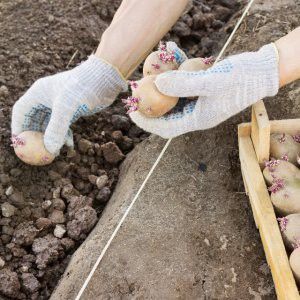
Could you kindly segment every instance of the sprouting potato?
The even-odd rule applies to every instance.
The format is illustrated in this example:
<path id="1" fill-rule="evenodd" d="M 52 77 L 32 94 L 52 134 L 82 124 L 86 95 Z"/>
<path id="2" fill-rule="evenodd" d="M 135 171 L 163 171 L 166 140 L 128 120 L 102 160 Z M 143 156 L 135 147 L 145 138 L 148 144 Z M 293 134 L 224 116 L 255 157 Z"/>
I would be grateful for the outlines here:
<path id="1" fill-rule="evenodd" d="M 299 246 L 296 246 L 296 247 L 292 253 L 291 254 L 289 260 L 291 268 L 295 278 L 299 285 L 300 283 L 300 250 Z"/>
<path id="2" fill-rule="evenodd" d="M 292 180 L 296 178 L 300 179 L 300 170 L 293 164 L 287 161 L 273 159 L 268 162 L 265 163 L 266 166 L 264 170 L 263 169 L 263 174 L 265 179 L 269 185 L 273 182 L 274 178 L 280 178 L 286 180 Z"/>
<path id="3" fill-rule="evenodd" d="M 172 109 L 178 102 L 179 98 L 167 96 L 160 93 L 155 84 L 155 80 L 156 76 L 152 76 L 145 77 L 139 81 L 134 83 L 133 91 L 132 96 L 125 100 L 124 101 L 129 108 L 129 112 L 137 110 L 148 117 L 159 117 L 163 115 Z"/>
<path id="4" fill-rule="evenodd" d="M 278 178 L 275 178 L 272 185 L 269 189 L 271 192 L 271 200 L 275 208 L 279 215 L 284 216 L 291 214 L 300 213 L 300 180 L 298 179 L 291 180 L 289 181 Z"/>
<path id="5" fill-rule="evenodd" d="M 163 58 L 161 54 L 161 51 L 155 51 L 150 54 L 146 59 L 144 63 L 143 69 L 143 73 L 144 77 L 152 75 L 158 75 L 167 71 L 177 70 L 178 69 L 178 65 L 175 59 L 175 57 L 170 56 L 169 60 L 163 60 Z"/>
<path id="6" fill-rule="evenodd" d="M 297 241 L 300 241 L 300 214 L 292 214 L 285 217 L 279 218 L 278 219 L 279 221 L 283 239 L 285 244 L 289 249 L 293 249 L 294 245 Z"/>
<path id="7" fill-rule="evenodd" d="M 55 156 L 47 151 L 44 145 L 44 134 L 40 132 L 32 131 L 25 131 L 17 136 L 12 136 L 12 145 L 17 156 L 24 162 L 30 165 L 41 166 L 47 165 L 51 163 L 55 158 Z"/>
<path id="8" fill-rule="evenodd" d="M 191 72 L 196 71 L 206 70 L 210 67 L 211 67 L 213 61 L 212 58 L 191 58 L 193 59 L 189 59 L 184 62 L 179 66 L 178 70 L 183 71 L 187 71 Z"/>
<path id="9" fill-rule="evenodd" d="M 289 135 L 290 134 L 273 133 L 272 135 L 271 133 L 270 146 L 270 157 L 277 159 L 288 159 L 288 161 L 294 164 L 297 164 L 297 157 L 300 153 L 300 143 L 296 142 L 293 136 Z"/>

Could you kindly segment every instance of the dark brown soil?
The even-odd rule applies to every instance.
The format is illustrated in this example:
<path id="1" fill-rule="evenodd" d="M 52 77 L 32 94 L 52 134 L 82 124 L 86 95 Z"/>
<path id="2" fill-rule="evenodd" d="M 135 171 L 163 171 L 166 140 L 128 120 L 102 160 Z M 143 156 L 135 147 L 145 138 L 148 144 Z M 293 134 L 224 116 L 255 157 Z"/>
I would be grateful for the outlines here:
<path id="1" fill-rule="evenodd" d="M 145 139 L 148 135 L 131 123 L 119 101 L 109 108 L 95 116 L 79 120 L 73 127 L 75 137 L 76 151 L 72 153 L 64 149 L 60 157 L 49 167 L 37 168 L 26 166 L 16 158 L 10 145 L 10 117 L 12 105 L 36 79 L 73 67 L 88 56 L 97 46 L 102 33 L 110 22 L 121 1 L 98 0 L 88 1 L 37 1 L 3 0 L 0 4 L 0 201 L 2 205 L 0 246 L 0 292 L 3 296 L 15 299 L 47 299 L 61 276 L 72 254 L 85 238 L 95 224 L 112 193 L 118 179 L 119 165 L 136 144 Z M 166 38 L 175 41 L 188 52 L 190 56 L 205 56 L 217 53 L 232 27 L 226 24 L 239 9 L 238 2 L 227 0 L 195 1 L 187 13 L 180 19 Z M 76 51 L 75 59 L 69 64 L 70 59 Z M 141 77 L 141 73 L 137 71 L 133 77 Z M 66 231 L 62 237 L 60 233 Z M 235 173 L 237 168 L 232 168 Z"/>

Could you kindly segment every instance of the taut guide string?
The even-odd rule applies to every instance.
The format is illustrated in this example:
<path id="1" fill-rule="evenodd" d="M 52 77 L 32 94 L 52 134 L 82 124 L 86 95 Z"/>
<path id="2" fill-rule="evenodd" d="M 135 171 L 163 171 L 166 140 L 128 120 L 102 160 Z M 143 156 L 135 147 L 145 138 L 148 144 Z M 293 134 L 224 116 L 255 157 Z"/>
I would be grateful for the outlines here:
<path id="1" fill-rule="evenodd" d="M 158 164 L 171 143 L 172 139 L 168 139 L 165 145 L 145 179 L 139 189 L 132 201 L 126 210 L 124 214 L 113 232 L 102 251 L 94 265 L 85 281 L 77 295 L 75 300 L 80 300 L 80 299 L 84 292 L 91 279 L 100 263 L 111 244 L 125 220 L 130 211 L 138 198 L 155 169 Z M 249 11 L 252 5 L 255 0 L 250 0 L 244 11 L 242 15 L 235 26 L 234 30 L 233 30 L 216 59 L 215 63 L 218 62 L 223 55 L 228 46 L 232 40 L 234 35 L 242 22 Z"/>

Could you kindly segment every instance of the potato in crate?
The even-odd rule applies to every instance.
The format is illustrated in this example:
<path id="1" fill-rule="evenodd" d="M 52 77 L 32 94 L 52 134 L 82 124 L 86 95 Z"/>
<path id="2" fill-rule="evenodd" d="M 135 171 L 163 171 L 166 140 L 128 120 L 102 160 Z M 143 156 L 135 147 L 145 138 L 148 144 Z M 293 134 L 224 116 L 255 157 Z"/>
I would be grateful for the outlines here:
<path id="1" fill-rule="evenodd" d="M 244 123 L 239 125 L 238 135 L 239 143 L 239 151 L 242 174 L 246 192 L 249 197 L 255 222 L 260 234 L 266 256 L 273 278 L 278 299 L 294 300 L 300 298 L 296 281 L 300 284 L 300 171 L 298 163 L 300 152 L 300 119 L 278 120 L 270 121 L 262 100 L 253 106 L 251 123 Z"/>

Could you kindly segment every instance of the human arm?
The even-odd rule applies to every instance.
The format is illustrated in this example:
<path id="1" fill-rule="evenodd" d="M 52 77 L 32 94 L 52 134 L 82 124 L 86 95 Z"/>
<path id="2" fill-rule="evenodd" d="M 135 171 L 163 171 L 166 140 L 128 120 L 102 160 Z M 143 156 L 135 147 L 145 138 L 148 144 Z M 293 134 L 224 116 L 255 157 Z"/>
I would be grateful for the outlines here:
<path id="1" fill-rule="evenodd" d="M 57 155 L 64 142 L 72 147 L 72 140 L 69 126 L 80 117 L 93 114 L 111 104 L 119 93 L 128 89 L 125 77 L 129 76 L 151 49 L 173 25 L 184 9 L 189 0 L 124 0 L 111 24 L 102 36 L 100 44 L 95 54 L 90 56 L 88 60 L 71 70 L 37 80 L 32 86 L 16 103 L 13 108 L 12 119 L 12 134 L 17 135 L 24 131 L 31 130 L 45 132 L 44 142 L 48 152 Z M 156 21 L 158 17 L 162 19 L 158 22 Z"/>
<path id="2" fill-rule="evenodd" d="M 256 52 L 251 52 L 235 55 L 225 59 L 206 71 L 192 72 L 194 73 L 178 71 L 169 72 L 158 76 L 156 83 L 157 87 L 163 94 L 180 97 L 198 96 L 198 100 L 187 102 L 185 106 L 176 110 L 172 113 L 160 118 L 153 119 L 147 118 L 142 115 L 138 111 L 130 114 L 133 121 L 139 126 L 145 130 L 159 135 L 165 138 L 172 138 L 190 131 L 209 129 L 219 124 L 263 98 L 277 94 L 279 87 L 287 84 L 295 80 L 300 78 L 300 61 L 298 51 L 300 44 L 300 29 L 298 28 L 293 31 L 273 44 L 266 45 Z"/>

